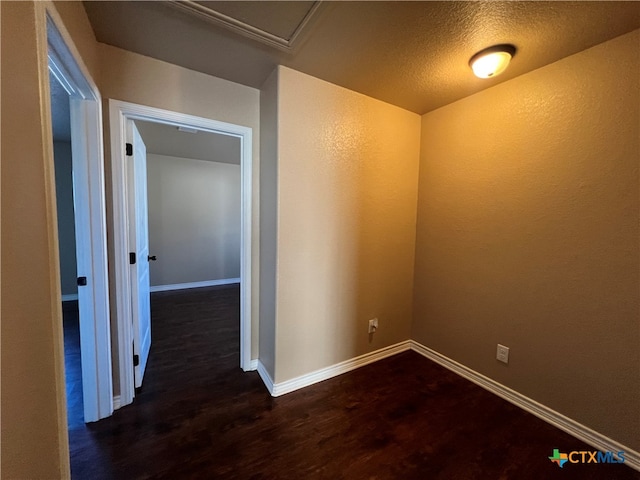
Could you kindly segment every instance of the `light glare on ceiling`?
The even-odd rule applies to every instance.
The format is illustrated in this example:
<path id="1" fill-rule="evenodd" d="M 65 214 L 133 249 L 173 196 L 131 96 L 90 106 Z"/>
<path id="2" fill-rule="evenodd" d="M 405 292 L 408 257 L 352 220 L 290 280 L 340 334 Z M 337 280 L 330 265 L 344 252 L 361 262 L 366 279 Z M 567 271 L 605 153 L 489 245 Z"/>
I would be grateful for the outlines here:
<path id="1" fill-rule="evenodd" d="M 507 67 L 516 50 L 513 45 L 497 45 L 483 50 L 474 55 L 470 60 L 469 63 L 475 75 L 480 78 L 490 78 L 498 75 L 504 71 Z"/>

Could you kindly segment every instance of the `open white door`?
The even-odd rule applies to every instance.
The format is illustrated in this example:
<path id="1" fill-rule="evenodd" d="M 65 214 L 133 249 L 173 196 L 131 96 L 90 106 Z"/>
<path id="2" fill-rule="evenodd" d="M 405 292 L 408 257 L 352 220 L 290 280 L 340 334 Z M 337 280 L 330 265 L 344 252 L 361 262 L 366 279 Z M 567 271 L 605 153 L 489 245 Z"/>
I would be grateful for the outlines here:
<path id="1" fill-rule="evenodd" d="M 99 91 L 78 55 L 73 42 L 55 8 L 48 1 L 36 4 L 37 12 L 46 12 L 47 52 L 49 70 L 69 96 L 70 110 L 75 233 L 77 263 L 80 340 L 84 417 L 84 422 L 93 422 L 111 415 L 114 409 L 113 401 L 111 331 L 110 319 L 105 194 L 101 97 Z M 55 193 L 55 183 L 49 191 Z"/>
<path id="2" fill-rule="evenodd" d="M 94 200 L 92 194 L 90 164 L 87 159 L 91 152 L 84 124 L 95 107 L 95 102 L 75 98 L 71 98 L 70 103 L 72 158 L 72 173 L 74 208 L 75 239 L 77 271 L 79 325 L 83 396 L 84 418 L 85 422 L 93 422 L 111 414 L 113 410 L 111 402 L 113 388 L 108 383 L 108 390 L 100 392 L 99 380 L 96 374 L 96 366 L 105 359 L 99 357 L 100 353 L 96 340 L 97 331 L 95 318 L 101 313 L 108 313 L 107 298 L 95 294 L 106 288 L 106 280 L 93 265 L 99 261 L 98 254 L 99 250 L 95 248 L 95 219 L 91 219 Z"/>
<path id="3" fill-rule="evenodd" d="M 134 372 L 135 388 L 141 387 L 151 345 L 151 326 L 149 268 L 148 226 L 146 163 L 146 147 L 133 121 L 127 119 L 127 144 L 127 163 L 129 232 L 132 320 L 133 338 Z"/>

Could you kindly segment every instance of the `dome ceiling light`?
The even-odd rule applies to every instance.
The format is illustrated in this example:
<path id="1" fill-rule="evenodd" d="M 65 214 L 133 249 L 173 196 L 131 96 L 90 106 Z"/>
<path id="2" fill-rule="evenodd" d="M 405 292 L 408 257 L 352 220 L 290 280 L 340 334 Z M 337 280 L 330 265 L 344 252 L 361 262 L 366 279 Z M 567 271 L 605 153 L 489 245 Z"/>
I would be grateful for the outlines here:
<path id="1" fill-rule="evenodd" d="M 476 76 L 480 78 L 491 78 L 500 74 L 506 69 L 510 62 L 511 58 L 515 55 L 516 49 L 513 45 L 505 44 L 492 46 L 477 53 L 470 59 L 469 64 Z"/>

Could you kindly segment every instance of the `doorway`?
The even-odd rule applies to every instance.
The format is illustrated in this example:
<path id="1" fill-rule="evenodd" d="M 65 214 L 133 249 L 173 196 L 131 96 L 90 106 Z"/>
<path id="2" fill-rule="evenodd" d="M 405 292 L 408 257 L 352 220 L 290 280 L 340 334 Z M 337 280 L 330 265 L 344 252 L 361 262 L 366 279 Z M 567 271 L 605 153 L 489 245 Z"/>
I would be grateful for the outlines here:
<path id="1" fill-rule="evenodd" d="M 81 348 L 79 326 L 78 283 L 76 236 L 76 226 L 74 208 L 72 154 L 71 143 L 70 97 L 62 84 L 50 70 L 49 76 L 56 192 L 56 200 L 58 231 L 58 248 L 60 263 L 60 288 L 62 296 L 66 397 L 68 429 L 72 429 L 84 424 L 84 416 L 83 389 L 81 361 Z"/>
<path id="2" fill-rule="evenodd" d="M 101 99 L 97 88 L 86 70 L 73 54 L 72 42 L 54 9 L 47 11 L 48 68 L 58 95 L 68 102 L 69 144 L 58 151 L 65 151 L 69 169 L 72 174 L 67 188 L 72 189 L 73 217 L 75 249 L 75 276 L 77 291 L 69 294 L 77 295 L 78 326 L 83 422 L 92 422 L 108 416 L 113 412 L 113 403 L 109 321 L 106 233 L 106 216 L 104 186 L 104 165 L 102 147 Z M 64 236 L 59 242 L 65 242 Z"/>
<path id="3" fill-rule="evenodd" d="M 173 126 L 188 130 L 222 135 L 237 138 L 240 144 L 241 222 L 240 237 L 240 367 L 244 370 L 256 370 L 251 358 L 251 272 L 252 132 L 251 128 L 226 123 L 204 118 L 113 100 L 109 100 L 112 161 L 114 236 L 114 270 L 116 287 L 115 300 L 117 315 L 117 345 L 119 369 L 116 375 L 120 383 L 120 395 L 116 402 L 120 407 L 131 403 L 135 395 L 135 358 L 131 353 L 136 351 L 134 332 L 136 310 L 135 305 L 140 304 L 141 299 L 136 297 L 134 281 L 131 276 L 132 244 L 129 226 L 138 222 L 136 209 L 131 209 L 129 200 L 133 194 L 131 172 L 128 167 L 127 154 L 132 151 L 133 145 L 127 150 L 127 123 L 133 121 L 143 121 Z"/>
<path id="4" fill-rule="evenodd" d="M 241 143 L 238 137 L 159 123 L 128 119 L 126 124 L 127 146 L 126 150 L 128 215 L 135 220 L 128 223 L 130 277 L 132 308 L 134 372 L 135 389 L 141 388 L 151 348 L 153 317 L 150 299 L 152 292 L 164 292 L 241 283 L 240 273 L 241 213 Z M 239 348 L 239 339 L 233 342 Z"/>

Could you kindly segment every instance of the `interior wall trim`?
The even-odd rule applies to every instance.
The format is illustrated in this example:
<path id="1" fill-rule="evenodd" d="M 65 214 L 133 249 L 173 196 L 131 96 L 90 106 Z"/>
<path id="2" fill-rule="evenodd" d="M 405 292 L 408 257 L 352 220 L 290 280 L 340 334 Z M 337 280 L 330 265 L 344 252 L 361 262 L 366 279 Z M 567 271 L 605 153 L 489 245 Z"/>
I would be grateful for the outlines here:
<path id="1" fill-rule="evenodd" d="M 115 376 L 119 380 L 121 404 L 126 405 L 132 403 L 135 395 L 133 377 L 133 359 L 130 348 L 133 336 L 131 299 L 132 291 L 128 262 L 129 242 L 128 228 L 130 217 L 127 205 L 127 168 L 125 151 L 126 126 L 127 120 L 142 120 L 195 129 L 239 138 L 241 143 L 241 206 L 240 273 L 241 277 L 240 298 L 240 367 L 246 372 L 251 362 L 252 276 L 253 166 L 252 148 L 253 142 L 253 132 L 252 128 L 211 119 L 113 99 L 109 99 L 109 120 L 111 139 L 112 233 L 115 265 L 113 270 L 116 286 L 113 293 L 117 315 L 115 320 L 117 341 L 118 371 Z"/>
<path id="2" fill-rule="evenodd" d="M 277 397 L 311 385 L 334 377 L 369 364 L 411 349 L 410 341 L 407 340 L 402 342 L 338 363 L 280 383 L 274 383 L 266 370 L 260 362 L 258 365 L 258 372 L 260 375 L 272 396 Z"/>
<path id="3" fill-rule="evenodd" d="M 640 453 L 578 422 L 479 373 L 411 339 L 410 344 L 410 349 L 416 352 L 468 380 L 493 393 L 515 405 L 601 451 L 625 452 L 623 463 L 640 472 Z"/>
<path id="4" fill-rule="evenodd" d="M 268 46 L 273 47 L 286 52 L 291 52 L 300 41 L 303 36 L 302 34 L 306 26 L 310 24 L 312 18 L 317 15 L 322 5 L 323 1 L 315 1 L 305 16 L 301 19 L 290 38 L 285 38 L 266 31 L 262 29 L 249 24 L 239 19 L 224 14 L 216 10 L 213 7 L 204 5 L 192 0 L 187 0 L 175 1 L 167 2 L 167 5 L 177 8 L 203 19 L 210 23 L 227 29 L 235 33 L 256 41 Z"/>
<path id="5" fill-rule="evenodd" d="M 258 358 L 257 363 L 257 371 L 264 384 L 271 395 L 273 396 L 274 387 L 274 383 L 266 368 Z"/>
<path id="6" fill-rule="evenodd" d="M 69 110 L 72 135 L 71 139 L 76 250 L 77 272 L 88 279 L 87 285 L 76 292 L 78 300 L 83 408 L 84 420 L 91 422 L 110 416 L 113 412 L 113 375 L 111 352 L 109 285 L 108 266 L 107 226 L 102 98 L 99 91 L 60 16 L 52 2 L 36 2 L 36 16 L 42 20 L 42 50 L 38 50 L 40 73 L 40 95 L 49 98 L 49 72 L 59 80 L 69 95 Z M 47 99 L 43 120 L 43 133 L 47 147 L 44 152 L 46 175 L 45 186 L 47 201 L 55 211 L 54 163 L 50 105 Z M 57 397 L 60 432 L 66 431 L 64 394 Z M 53 339 L 62 338 L 63 322 L 53 316 Z M 51 232 L 50 245 L 56 251 L 50 253 L 59 263 L 58 238 L 57 232 Z M 57 287 L 51 292 L 54 303 L 61 302 L 60 281 L 59 276 L 54 280 Z M 64 372 L 56 367 L 57 382 L 64 393 Z M 63 471 L 68 465 L 68 454 L 61 451 Z M 59 356 L 57 340 L 53 352 L 54 358 Z M 65 433 L 64 439 L 60 438 L 60 445 L 68 445 Z M 61 350 L 62 360 L 55 365 L 63 365 L 65 352 Z M 52 218 L 55 225 L 55 212 Z"/>
<path id="7" fill-rule="evenodd" d="M 640 453 L 562 414 L 467 367 L 413 340 L 409 340 L 372 352 L 354 358 L 280 383 L 275 383 L 262 363 L 257 360 L 257 371 L 270 394 L 275 397 L 283 395 L 311 385 L 408 350 L 412 350 L 524 410 L 601 451 L 624 452 L 625 464 L 634 469 L 640 471 Z"/>
<path id="8" fill-rule="evenodd" d="M 240 278 L 231 278 L 227 279 L 223 279 L 184 283 L 153 286 L 150 287 L 150 292 L 157 292 L 178 290 L 214 286 L 236 284 L 240 283 Z"/>

